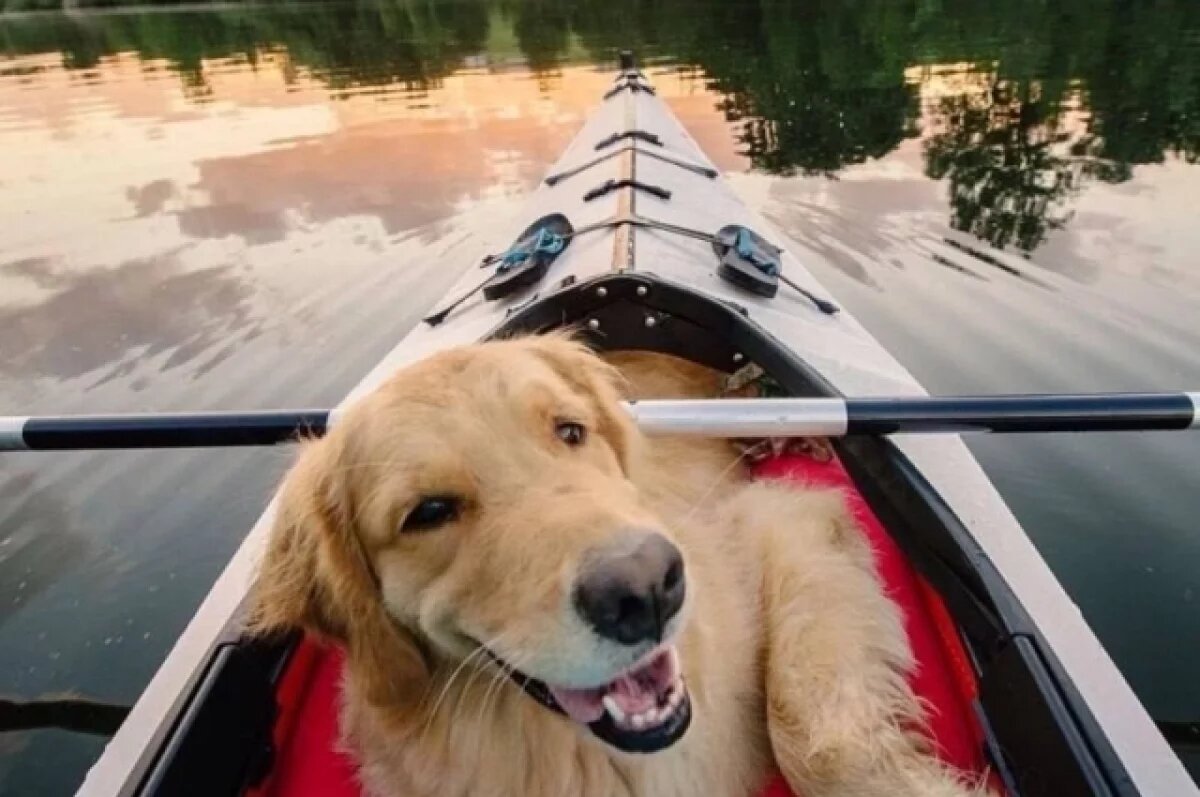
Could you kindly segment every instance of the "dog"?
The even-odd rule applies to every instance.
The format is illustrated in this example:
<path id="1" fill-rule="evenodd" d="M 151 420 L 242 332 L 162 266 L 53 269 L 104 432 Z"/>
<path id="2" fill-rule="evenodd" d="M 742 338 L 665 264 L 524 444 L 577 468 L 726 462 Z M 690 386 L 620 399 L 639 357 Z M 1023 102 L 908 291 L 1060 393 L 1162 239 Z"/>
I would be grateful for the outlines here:
<path id="1" fill-rule="evenodd" d="M 957 797 L 978 790 L 938 762 L 921 731 L 921 709 L 905 678 L 913 664 L 899 614 L 876 579 L 871 551 L 836 492 L 750 482 L 731 444 L 720 440 L 642 437 L 620 405 L 621 397 L 716 396 L 720 374 L 669 356 L 624 352 L 603 358 L 561 334 L 489 342 L 442 352 L 405 369 L 349 408 L 325 437 L 307 443 L 281 489 L 274 525 L 254 588 L 250 628 L 263 635 L 298 628 L 340 645 L 347 655 L 340 724 L 344 745 L 357 761 L 365 792 L 376 797 L 698 797 L 754 797 L 777 771 L 802 797 Z"/>

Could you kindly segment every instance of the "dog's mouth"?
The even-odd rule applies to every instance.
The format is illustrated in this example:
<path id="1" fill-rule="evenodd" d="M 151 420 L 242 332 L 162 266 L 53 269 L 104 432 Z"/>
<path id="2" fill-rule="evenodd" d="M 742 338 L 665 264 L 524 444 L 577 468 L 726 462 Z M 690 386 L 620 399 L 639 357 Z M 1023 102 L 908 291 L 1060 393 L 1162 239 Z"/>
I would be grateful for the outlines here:
<path id="1" fill-rule="evenodd" d="M 572 688 L 550 685 L 506 666 L 514 680 L 532 697 L 548 707 L 587 727 L 598 738 L 625 752 L 652 753 L 669 747 L 682 737 L 690 725 L 692 714 L 691 700 L 682 676 L 678 653 L 674 645 L 669 644 L 658 648 L 606 684 L 590 688 Z M 503 665 L 503 661 L 492 652 L 493 658 Z"/>

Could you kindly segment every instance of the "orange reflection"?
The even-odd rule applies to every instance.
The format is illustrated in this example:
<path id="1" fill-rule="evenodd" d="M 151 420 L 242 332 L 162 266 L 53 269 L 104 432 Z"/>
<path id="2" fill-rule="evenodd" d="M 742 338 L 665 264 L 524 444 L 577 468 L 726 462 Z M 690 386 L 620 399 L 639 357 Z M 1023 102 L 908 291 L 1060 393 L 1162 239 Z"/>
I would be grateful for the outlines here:
<path id="1" fill-rule="evenodd" d="M 204 95 L 192 97 L 175 75 L 127 55 L 105 59 L 86 80 L 57 66 L 49 56 L 22 59 L 20 66 L 36 70 L 30 81 L 0 80 L 0 103 L 7 124 L 0 131 L 0 171 L 10 176 L 3 195 L 6 206 L 43 218 L 58 239 L 100 235 L 96 219 L 174 213 L 179 221 L 177 239 L 241 236 L 251 242 L 279 240 L 294 226 L 361 214 L 377 216 L 390 234 L 446 217 L 464 199 L 529 191 L 574 134 L 611 80 L 607 72 L 588 67 L 567 67 L 553 80 L 537 79 L 524 69 L 461 71 L 427 92 L 407 92 L 395 87 L 339 94 L 336 100 L 322 83 L 293 68 L 284 53 L 264 53 L 253 70 L 241 62 L 206 62 Z M 715 110 L 717 98 L 690 77 L 663 79 L 662 93 L 722 168 L 744 167 L 724 119 Z M 20 247 L 22 257 L 47 255 Z M 103 235 L 122 234 L 111 227 Z"/>
<path id="2" fill-rule="evenodd" d="M 247 330 L 278 324 L 280 304 L 345 293 L 349 274 L 366 275 L 381 262 L 402 264 L 439 257 L 430 245 L 448 233 L 481 229 L 469 216 L 512 213 L 572 138 L 612 81 L 608 70 L 573 65 L 539 77 L 520 66 L 475 67 L 452 73 L 428 89 L 411 90 L 399 84 L 337 91 L 289 61 L 286 52 L 266 51 L 255 58 L 203 61 L 203 82 L 188 81 L 162 63 L 123 54 L 103 59 L 88 72 L 66 70 L 56 56 L 34 56 L 5 63 L 0 77 L 0 214 L 21 221 L 0 231 L 0 337 L 9 376 L 82 379 L 85 391 L 114 379 L 132 379 L 138 357 L 147 370 L 155 352 L 162 352 L 161 370 L 184 365 L 197 376 L 223 355 L 227 341 Z M 653 75 L 660 92 L 720 167 L 739 169 L 746 166 L 714 96 L 694 74 L 666 72 Z"/>

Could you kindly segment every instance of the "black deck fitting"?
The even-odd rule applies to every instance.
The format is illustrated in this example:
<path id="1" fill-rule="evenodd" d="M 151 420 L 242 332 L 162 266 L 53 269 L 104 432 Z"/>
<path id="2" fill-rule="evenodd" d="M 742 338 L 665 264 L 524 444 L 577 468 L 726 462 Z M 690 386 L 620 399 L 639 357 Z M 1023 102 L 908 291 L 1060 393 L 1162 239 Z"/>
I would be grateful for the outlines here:
<path id="1" fill-rule="evenodd" d="M 642 141 L 658 146 L 662 146 L 661 138 L 655 134 L 640 130 L 634 129 L 613 134 L 603 139 L 595 145 L 594 149 L 598 151 L 606 148 L 625 139 L 634 139 Z"/>
<path id="2" fill-rule="evenodd" d="M 624 187 L 629 187 L 647 192 L 664 200 L 669 200 L 672 193 L 668 190 L 654 185 L 643 183 L 634 179 L 610 179 L 601 185 L 587 192 L 583 197 L 583 201 L 589 201 Z"/>
<path id="3" fill-rule="evenodd" d="M 604 96 L 605 101 L 624 90 L 629 90 L 635 92 L 641 91 L 652 95 L 656 94 L 655 89 L 647 83 L 641 81 L 639 73 L 634 72 L 622 76 L 618 85 L 608 91 Z"/>

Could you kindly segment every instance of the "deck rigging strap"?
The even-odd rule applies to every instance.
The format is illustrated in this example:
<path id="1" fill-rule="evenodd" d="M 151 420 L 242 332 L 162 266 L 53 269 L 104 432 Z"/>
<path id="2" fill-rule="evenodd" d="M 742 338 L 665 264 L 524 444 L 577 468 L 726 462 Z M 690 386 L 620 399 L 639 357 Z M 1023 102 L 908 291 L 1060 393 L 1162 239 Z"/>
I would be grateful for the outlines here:
<path id="1" fill-rule="evenodd" d="M 640 73 L 631 73 L 620 76 L 618 79 L 619 83 L 613 88 L 606 92 L 603 99 L 607 100 L 625 90 L 628 90 L 635 93 L 640 91 L 652 95 L 656 95 L 656 90 L 649 84 L 641 81 L 639 78 Z"/>
<path id="2" fill-rule="evenodd" d="M 637 155 L 644 155 L 666 163 L 671 164 L 706 177 L 712 179 L 716 178 L 719 174 L 717 170 L 700 164 L 692 163 L 656 152 L 651 150 L 633 149 L 633 152 Z"/>
<path id="3" fill-rule="evenodd" d="M 630 139 L 642 141 L 659 147 L 663 146 L 662 140 L 658 135 L 638 129 L 632 129 L 621 132 L 614 133 L 598 142 L 593 148 L 597 151 L 602 150 L 614 144 L 626 139 Z"/>
<path id="4" fill-rule="evenodd" d="M 637 149 L 636 147 L 628 147 L 622 149 L 614 150 L 599 156 L 581 165 L 548 176 L 543 180 L 547 185 L 552 186 L 563 180 L 576 175 L 599 164 L 624 154 L 631 152 L 635 155 L 644 155 L 714 180 L 719 174 L 715 169 L 699 164 L 689 162 L 650 150 Z"/>
<path id="5" fill-rule="evenodd" d="M 613 191 L 628 187 L 636 190 L 640 190 L 668 201 L 672 195 L 671 191 L 658 186 L 642 182 L 634 178 L 623 178 L 621 179 L 610 179 L 584 194 L 583 201 L 587 202 L 603 196 Z"/>

